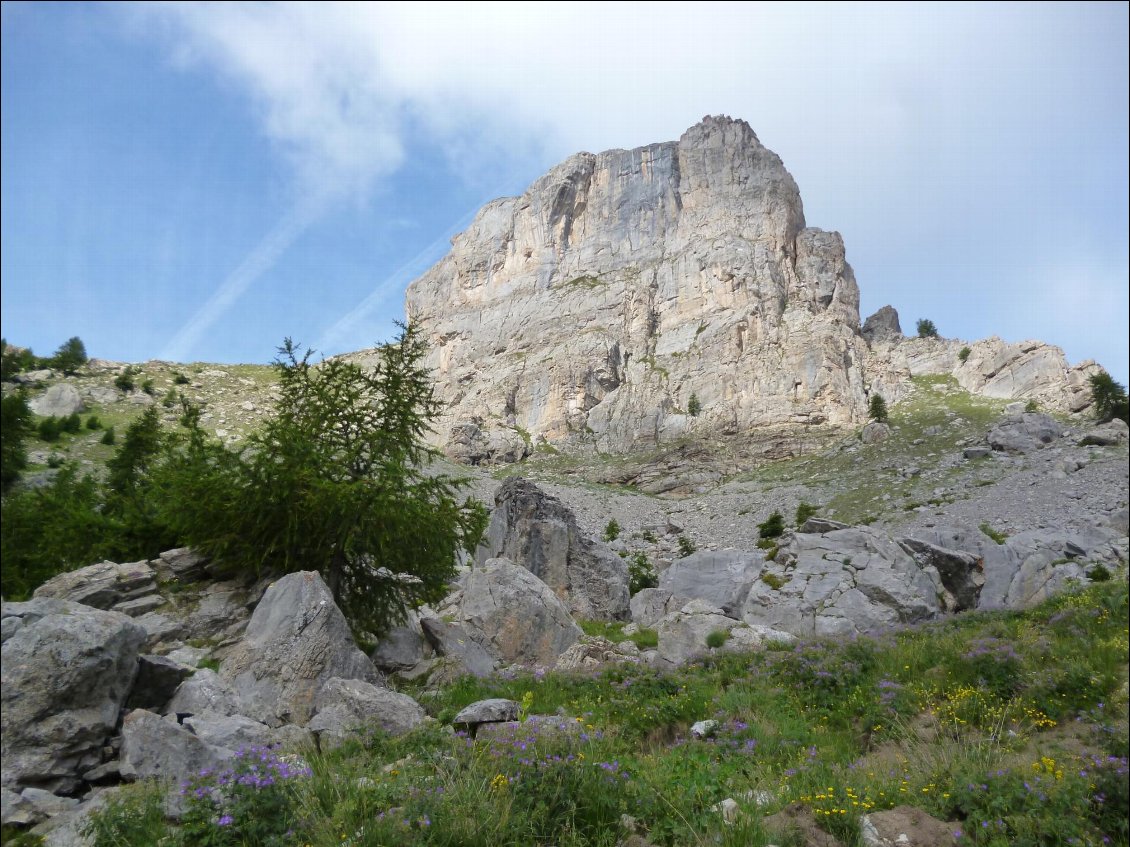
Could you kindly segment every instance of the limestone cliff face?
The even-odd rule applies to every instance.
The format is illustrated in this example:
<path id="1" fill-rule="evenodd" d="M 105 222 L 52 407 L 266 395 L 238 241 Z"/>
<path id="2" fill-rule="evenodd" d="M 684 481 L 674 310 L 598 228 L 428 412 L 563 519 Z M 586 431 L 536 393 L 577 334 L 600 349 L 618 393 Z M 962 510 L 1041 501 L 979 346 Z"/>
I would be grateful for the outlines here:
<path id="1" fill-rule="evenodd" d="M 797 185 L 778 157 L 762 145 L 746 122 L 713 116 L 688 130 L 679 141 L 571 157 L 534 183 L 521 197 L 502 198 L 483 208 L 446 257 L 408 287 L 407 312 L 426 330 L 439 394 L 449 404 L 436 436 L 453 457 L 471 461 L 519 457 L 531 440 L 588 442 L 612 451 L 650 445 L 690 431 L 738 433 L 767 425 L 806 423 L 852 424 L 866 417 L 864 362 L 869 350 L 859 333 L 858 289 L 839 234 L 806 228 Z M 693 395 L 702 412 L 690 416 Z"/>

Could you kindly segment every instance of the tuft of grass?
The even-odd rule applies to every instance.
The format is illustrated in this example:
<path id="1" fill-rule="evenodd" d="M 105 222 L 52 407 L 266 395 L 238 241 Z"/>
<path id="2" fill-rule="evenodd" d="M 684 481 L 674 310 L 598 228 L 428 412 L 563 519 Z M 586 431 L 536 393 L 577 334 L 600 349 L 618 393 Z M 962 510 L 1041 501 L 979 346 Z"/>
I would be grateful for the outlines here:
<path id="1" fill-rule="evenodd" d="M 984 522 L 979 525 L 980 531 L 999 545 L 1003 545 L 1008 538 L 1008 534 L 994 529 L 990 524 Z"/>

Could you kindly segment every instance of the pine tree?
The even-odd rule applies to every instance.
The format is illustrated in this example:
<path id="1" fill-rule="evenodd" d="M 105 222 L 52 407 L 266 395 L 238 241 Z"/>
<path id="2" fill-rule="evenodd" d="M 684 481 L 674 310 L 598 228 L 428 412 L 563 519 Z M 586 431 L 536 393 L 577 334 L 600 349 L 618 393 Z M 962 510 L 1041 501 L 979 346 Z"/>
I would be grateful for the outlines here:
<path id="1" fill-rule="evenodd" d="M 876 393 L 871 396 L 869 403 L 869 417 L 873 420 L 879 422 L 886 422 L 888 418 L 888 411 L 885 399 L 880 394 Z"/>

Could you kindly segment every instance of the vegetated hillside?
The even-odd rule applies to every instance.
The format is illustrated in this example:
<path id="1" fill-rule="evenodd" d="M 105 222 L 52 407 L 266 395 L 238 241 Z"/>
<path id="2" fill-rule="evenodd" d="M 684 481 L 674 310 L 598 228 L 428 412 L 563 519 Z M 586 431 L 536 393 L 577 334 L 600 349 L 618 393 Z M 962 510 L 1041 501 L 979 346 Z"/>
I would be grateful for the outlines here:
<path id="1" fill-rule="evenodd" d="M 280 758 L 266 751 L 245 754 L 229 772 L 199 774 L 179 790 L 185 815 L 177 825 L 164 819 L 163 785 L 137 784 L 94 817 L 95 844 L 166 845 L 186 844 L 434 845 L 798 845 L 875 844 L 863 837 L 868 825 L 911 833 L 913 844 L 1038 845 L 1127 844 L 1127 588 L 1124 577 L 1060 595 L 1029 611 L 978 613 L 871 637 L 770 646 L 755 654 L 719 654 L 668 673 L 625 664 L 591 674 L 538 673 L 491 679 L 466 678 L 444 689 L 416 692 L 436 722 L 394 740 L 376 732 L 327 754 Z M 459 708 L 485 697 L 507 697 L 522 703 L 522 720 L 482 726 L 474 738 L 450 725 Z"/>

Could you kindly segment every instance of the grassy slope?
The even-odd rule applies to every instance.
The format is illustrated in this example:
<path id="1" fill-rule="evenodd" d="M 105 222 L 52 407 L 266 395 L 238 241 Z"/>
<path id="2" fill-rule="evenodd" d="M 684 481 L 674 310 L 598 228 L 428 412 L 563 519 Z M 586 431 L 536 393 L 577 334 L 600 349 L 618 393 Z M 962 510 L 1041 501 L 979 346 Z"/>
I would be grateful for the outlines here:
<path id="1" fill-rule="evenodd" d="M 635 816 L 653 844 L 791 845 L 804 842 L 763 825 L 764 817 L 796 802 L 813 811 L 819 824 L 849 844 L 859 844 L 858 814 L 903 804 L 919 806 L 963 833 L 958 843 L 985 845 L 1127 844 L 1127 585 L 1117 580 L 1062 595 L 1030 611 L 971 614 L 870 639 L 820 641 L 748 655 L 717 656 L 669 674 L 624 665 L 593 676 L 549 674 L 490 680 L 467 679 L 438 692 L 414 692 L 438 721 L 398 740 L 371 734 L 327 755 L 308 755 L 311 773 L 231 792 L 222 810 L 202 801 L 181 832 L 187 843 L 351 845 L 406 844 L 558 845 L 615 844 L 624 837 L 620 814 Z M 506 737 L 477 741 L 450 732 L 449 722 L 460 707 L 488 695 L 524 699 L 531 713 L 557 714 L 576 730 L 566 735 L 518 724 Z M 105 844 L 175 844 L 159 813 L 159 790 L 135 786 L 130 800 L 101 817 Z M 713 717 L 721 727 L 711 741 L 688 740 L 689 725 Z M 712 806 L 730 796 L 743 808 L 738 823 L 726 826 Z M 274 843 L 265 835 L 289 831 L 292 835 Z M 225 810 L 233 819 L 222 828 L 215 824 Z"/>

